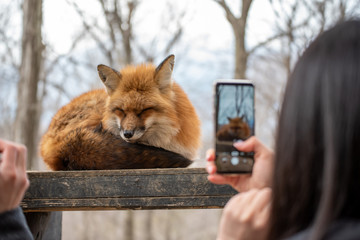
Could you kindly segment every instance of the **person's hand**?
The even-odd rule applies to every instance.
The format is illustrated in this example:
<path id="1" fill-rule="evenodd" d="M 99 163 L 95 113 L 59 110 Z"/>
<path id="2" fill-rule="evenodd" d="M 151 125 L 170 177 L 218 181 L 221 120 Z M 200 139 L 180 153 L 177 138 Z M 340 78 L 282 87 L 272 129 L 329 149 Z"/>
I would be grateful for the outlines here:
<path id="1" fill-rule="evenodd" d="M 231 198 L 225 207 L 221 218 L 220 223 L 217 240 L 240 240 L 252 240 L 254 239 L 259 240 L 266 239 L 268 232 L 271 198 L 271 188 L 264 188 L 260 190 L 258 189 L 249 190 L 248 192 L 240 193 Z"/>
<path id="2" fill-rule="evenodd" d="M 26 171 L 26 167 L 27 151 L 25 146 L 6 141 L 0 139 L 0 151 L 1 155 L 0 162 L 0 213 L 13 209 L 19 206 L 20 203 L 23 198 L 25 192 L 29 185 L 29 181 L 27 177 Z"/>
<path id="3" fill-rule="evenodd" d="M 258 188 L 258 189 L 271 186 L 272 177 L 273 171 L 273 151 L 260 142 L 257 138 L 253 136 L 246 140 L 246 141 L 234 143 L 234 147 L 241 151 L 248 152 L 254 152 L 254 161 L 253 170 L 251 174 L 244 174 L 232 175 L 220 174 L 216 173 L 216 166 L 214 162 L 215 158 L 215 154 L 213 149 L 207 150 L 207 159 L 208 163 L 206 168 L 209 174 L 208 179 L 211 182 L 217 184 L 227 184 L 231 185 L 234 189 L 240 192 L 248 190 L 254 188 Z"/>

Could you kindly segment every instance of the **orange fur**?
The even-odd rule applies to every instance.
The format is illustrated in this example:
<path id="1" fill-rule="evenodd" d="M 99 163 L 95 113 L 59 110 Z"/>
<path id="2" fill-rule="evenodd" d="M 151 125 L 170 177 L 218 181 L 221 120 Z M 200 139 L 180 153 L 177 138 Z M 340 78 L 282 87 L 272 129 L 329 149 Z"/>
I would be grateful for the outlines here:
<path id="1" fill-rule="evenodd" d="M 228 118 L 229 122 L 229 123 L 222 126 L 218 131 L 216 135 L 218 140 L 225 141 L 231 141 L 239 139 L 244 140 L 250 136 L 250 128 L 246 122 L 244 121 L 242 117 L 236 117 L 234 118 Z"/>
<path id="2" fill-rule="evenodd" d="M 97 141 L 101 142 L 104 137 L 113 138 L 114 146 L 104 146 L 100 143 L 91 145 L 99 148 L 97 152 L 116 152 L 121 159 L 121 154 L 126 155 L 128 161 L 132 160 L 132 154 L 144 154 L 143 149 L 139 144 L 160 148 L 179 154 L 187 159 L 194 159 L 200 144 L 200 122 L 194 108 L 184 92 L 179 85 L 172 81 L 171 76 L 174 60 L 172 55 L 167 58 L 156 68 L 151 64 L 135 66 L 127 66 L 119 72 L 103 65 L 98 66 L 99 75 L 107 90 L 94 90 L 77 97 L 67 105 L 60 109 L 53 119 L 46 134 L 42 137 L 41 146 L 41 155 L 49 167 L 53 169 L 62 169 L 65 160 L 64 153 L 70 152 L 68 145 L 76 146 L 68 142 L 74 142 L 74 138 L 79 138 L 82 144 L 87 141 Z M 72 162 L 76 161 L 84 166 L 90 166 L 85 158 L 77 159 L 71 159 Z M 88 146 L 83 149 L 76 147 L 77 151 L 83 151 L 89 152 Z M 101 161 L 97 161 L 97 166 L 101 166 Z M 153 151 L 153 147 L 145 150 Z M 161 154 L 157 150 L 154 154 Z M 100 127 L 100 131 L 95 130 Z M 100 154 L 98 158 L 103 158 Z"/>

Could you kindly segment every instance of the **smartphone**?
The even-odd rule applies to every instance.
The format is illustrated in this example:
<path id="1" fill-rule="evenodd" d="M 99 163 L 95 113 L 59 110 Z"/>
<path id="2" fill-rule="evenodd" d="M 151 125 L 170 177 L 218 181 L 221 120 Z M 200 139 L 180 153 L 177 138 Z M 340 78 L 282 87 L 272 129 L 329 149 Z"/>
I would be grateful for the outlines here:
<path id="1" fill-rule="evenodd" d="M 223 174 L 232 174 L 251 173 L 254 162 L 254 152 L 244 152 L 238 151 L 233 145 L 235 141 L 244 140 L 255 134 L 255 112 L 254 101 L 255 97 L 254 84 L 249 80 L 236 79 L 232 80 L 216 80 L 214 89 L 215 129 L 215 163 L 217 167 L 217 172 Z"/>

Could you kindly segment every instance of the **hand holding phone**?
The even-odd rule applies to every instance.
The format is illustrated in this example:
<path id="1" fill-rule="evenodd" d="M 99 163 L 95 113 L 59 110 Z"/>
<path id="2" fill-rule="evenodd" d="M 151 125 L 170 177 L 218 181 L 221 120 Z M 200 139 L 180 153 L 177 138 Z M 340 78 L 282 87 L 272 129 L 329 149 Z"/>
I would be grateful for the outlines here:
<path id="1" fill-rule="evenodd" d="M 218 80 L 215 84 L 214 94 L 215 122 L 215 163 L 217 168 L 217 172 L 222 174 L 247 173 L 252 172 L 254 161 L 254 153 L 240 151 L 233 146 L 234 142 L 239 141 L 243 141 L 254 135 L 255 129 L 254 86 L 250 80 Z"/>
<path id="2" fill-rule="evenodd" d="M 238 150 L 246 152 L 254 152 L 254 161 L 253 170 L 251 174 L 221 174 L 217 172 L 217 168 L 215 164 L 215 153 L 214 149 L 209 149 L 207 152 L 207 165 L 206 169 L 209 174 L 208 179 L 211 182 L 215 184 L 226 184 L 230 185 L 239 192 L 247 191 L 253 188 L 260 189 L 266 187 L 271 187 L 271 183 L 273 174 L 273 158 L 274 154 L 272 150 L 270 149 L 254 136 L 253 136 L 241 143 L 235 143 L 234 145 Z"/>

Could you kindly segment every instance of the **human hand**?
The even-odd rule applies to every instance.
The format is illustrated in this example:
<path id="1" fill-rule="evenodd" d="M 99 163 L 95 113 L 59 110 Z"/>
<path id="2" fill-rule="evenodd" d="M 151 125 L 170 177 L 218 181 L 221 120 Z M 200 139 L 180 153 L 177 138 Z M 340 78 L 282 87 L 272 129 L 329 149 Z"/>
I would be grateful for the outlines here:
<path id="1" fill-rule="evenodd" d="M 253 189 L 246 192 L 240 193 L 231 198 L 224 208 L 218 232 L 217 240 L 240 240 L 251 240 L 255 239 L 259 240 L 266 239 L 268 232 L 268 227 L 270 211 L 271 197 L 271 188 L 264 188 L 262 189 Z"/>
<path id="2" fill-rule="evenodd" d="M 241 151 L 248 152 L 254 152 L 254 161 L 253 170 L 251 174 L 244 174 L 232 175 L 220 174 L 216 173 L 215 156 L 214 150 L 211 149 L 207 151 L 207 159 L 208 163 L 206 168 L 209 174 L 208 179 L 211 182 L 217 184 L 227 184 L 231 185 L 234 189 L 240 192 L 248 190 L 254 188 L 259 188 L 270 187 L 271 185 L 273 170 L 273 151 L 260 142 L 257 138 L 253 136 L 246 140 L 246 141 L 234 143 L 234 147 Z"/>
<path id="3" fill-rule="evenodd" d="M 25 146 L 17 144 L 7 141 L 0 139 L 0 151 L 1 155 L 0 162 L 0 192 L 1 190 L 0 199 L 0 213 L 13 209 L 19 206 L 20 203 L 23 198 L 25 192 L 29 185 L 29 181 L 26 172 L 26 168 L 27 150 Z"/>

